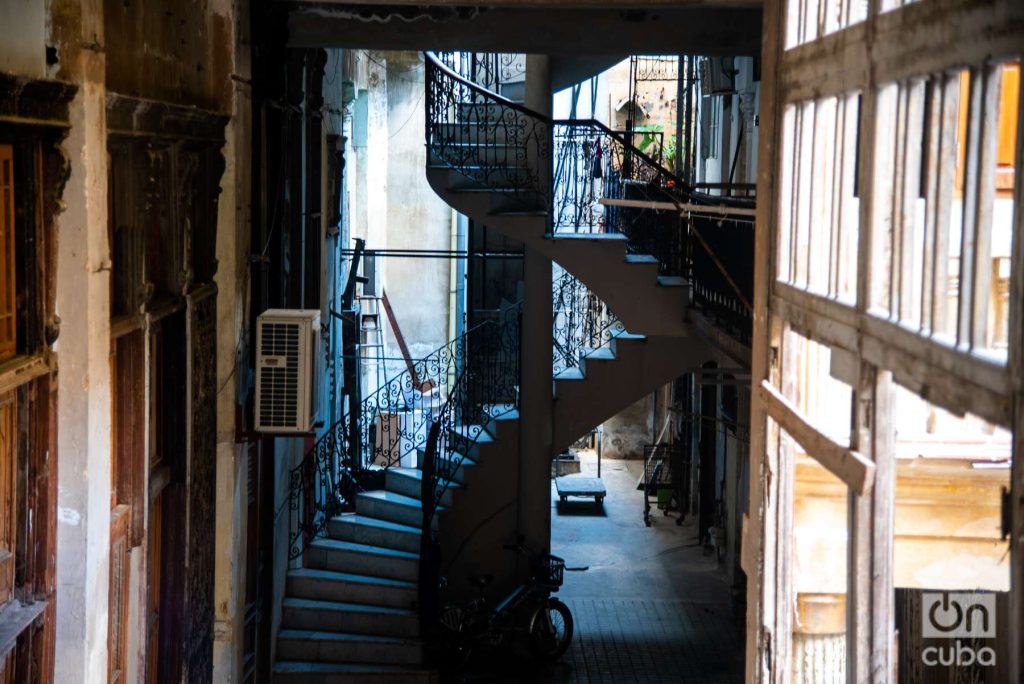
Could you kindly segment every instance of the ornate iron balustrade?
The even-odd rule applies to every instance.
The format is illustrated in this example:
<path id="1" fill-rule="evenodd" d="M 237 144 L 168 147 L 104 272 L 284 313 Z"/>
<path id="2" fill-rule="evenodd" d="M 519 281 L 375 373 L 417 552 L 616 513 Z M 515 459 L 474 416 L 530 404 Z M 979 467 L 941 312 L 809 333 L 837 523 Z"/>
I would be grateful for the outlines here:
<path id="1" fill-rule="evenodd" d="M 454 406 L 453 417 L 467 425 L 477 425 L 518 406 L 519 358 L 518 314 L 505 313 L 505 320 L 485 322 L 414 363 L 412 371 L 407 370 L 387 382 L 363 400 L 354 415 L 349 411 L 320 437 L 298 466 L 291 470 L 288 508 L 292 516 L 289 554 L 291 559 L 299 557 L 310 541 L 322 535 L 330 518 L 352 506 L 355 496 L 368 481 L 379 482 L 388 468 L 405 463 L 412 466 L 425 445 L 430 425 L 435 422 L 442 408 L 450 403 Z M 508 311 L 519 312 L 518 306 Z"/>
<path id="2" fill-rule="evenodd" d="M 461 367 L 448 398 L 436 415 L 432 416 L 426 439 L 421 482 L 422 515 L 419 578 L 420 617 L 426 633 L 432 625 L 439 597 L 440 551 L 434 521 L 450 483 L 468 455 L 496 419 L 519 408 L 521 306 L 517 305 L 501 311 L 499 320 L 486 322 L 468 333 L 468 346 L 474 352 Z"/>
<path id="3" fill-rule="evenodd" d="M 692 214 L 687 217 L 690 253 L 688 258 L 693 305 L 700 308 L 735 338 L 749 345 L 752 333 L 753 271 L 754 243 L 754 228 L 752 220 Z M 728 280 L 723 273 L 723 269 L 729 276 Z"/>
<path id="4" fill-rule="evenodd" d="M 426 123 L 425 127 L 428 163 L 444 165 L 457 171 L 471 182 L 503 194 L 520 204 L 535 208 L 546 207 L 550 196 L 548 176 L 542 170 L 548 168 L 550 151 L 550 120 L 487 89 L 453 70 L 445 61 L 458 66 L 464 59 L 455 57 L 464 53 L 445 53 L 441 56 L 426 52 L 425 70 Z M 470 60 L 468 70 L 478 69 Z"/>
<path id="5" fill-rule="evenodd" d="M 692 230 L 700 205 L 751 208 L 754 202 L 746 198 L 712 196 L 695 191 L 620 134 L 595 120 L 566 120 L 554 121 L 506 99 L 473 80 L 480 77 L 486 84 L 500 81 L 487 57 L 462 53 L 426 54 L 427 144 L 432 163 L 443 164 L 458 171 L 471 182 L 513 198 L 519 203 L 548 210 L 550 232 L 620 233 L 626 236 L 628 253 L 656 257 L 661 275 L 686 277 L 694 287 L 694 302 L 711 312 L 742 339 L 749 339 L 749 297 L 741 284 L 752 277 L 753 229 L 744 223 L 720 230 L 715 218 L 703 229 Z"/>
<path id="6" fill-rule="evenodd" d="M 607 348 L 614 336 L 625 332 L 624 326 L 605 304 L 580 281 L 567 272 L 559 269 L 560 273 L 553 280 L 553 371 L 556 375 L 565 370 L 578 367 L 582 359 L 601 349 Z"/>
<path id="7" fill-rule="evenodd" d="M 629 253 L 656 256 L 662 275 L 685 276 L 686 236 L 678 210 L 609 205 L 608 200 L 643 200 L 678 204 L 695 201 L 677 178 L 627 141 L 624 135 L 611 130 L 599 122 L 590 120 L 554 121 L 554 154 L 552 228 L 554 232 L 593 233 L 621 233 L 627 237 Z"/>
<path id="8" fill-rule="evenodd" d="M 502 87 L 517 83 L 522 83 L 525 79 L 525 55 L 520 53 L 435 52 L 435 57 L 444 65 L 464 79 L 496 93 L 500 93 Z"/>

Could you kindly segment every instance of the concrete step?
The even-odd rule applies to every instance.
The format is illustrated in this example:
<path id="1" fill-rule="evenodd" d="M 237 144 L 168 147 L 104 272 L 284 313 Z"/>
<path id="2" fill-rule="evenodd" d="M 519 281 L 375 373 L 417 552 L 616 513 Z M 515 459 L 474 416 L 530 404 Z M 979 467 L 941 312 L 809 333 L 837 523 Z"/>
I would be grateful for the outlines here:
<path id="1" fill-rule="evenodd" d="M 628 238 L 624 234 L 618 233 L 593 233 L 571 232 L 556 232 L 550 238 L 554 240 L 567 240 L 583 242 L 587 242 L 602 241 L 609 242 L 628 243 Z"/>
<path id="2" fill-rule="evenodd" d="M 448 435 L 454 450 L 473 456 L 477 455 L 480 446 L 493 442 L 494 438 L 483 426 L 477 425 L 454 426 Z"/>
<path id="3" fill-rule="evenodd" d="M 313 568 L 299 568 L 288 571 L 286 583 L 286 595 L 295 598 L 374 605 L 405 609 L 411 609 L 418 599 L 416 582 L 398 580 Z"/>
<path id="4" fill-rule="evenodd" d="M 415 582 L 418 577 L 418 554 L 381 547 L 329 539 L 317 539 L 308 546 L 305 557 L 307 567 L 368 576 Z"/>
<path id="5" fill-rule="evenodd" d="M 437 674 L 428 670 L 396 665 L 324 663 L 297 661 L 281 661 L 274 664 L 273 684 L 434 684 L 439 681 Z"/>
<path id="6" fill-rule="evenodd" d="M 418 528 L 422 528 L 422 506 L 420 500 L 393 492 L 383 490 L 357 494 L 356 509 L 358 513 L 396 523 Z"/>
<path id="7" fill-rule="evenodd" d="M 424 661 L 424 646 L 420 641 L 383 636 L 289 629 L 279 631 L 276 654 L 278 659 L 289 661 L 306 661 L 340 663 L 387 663 L 391 665 L 422 665 Z"/>
<path id="8" fill-rule="evenodd" d="M 460 159 L 473 163 L 489 167 L 504 165 L 511 167 L 524 167 L 527 160 L 527 150 L 520 144 L 514 142 L 510 143 L 487 140 L 482 143 L 455 139 L 445 142 L 443 149 L 455 154 Z M 438 149 L 435 144 L 434 149 Z"/>
<path id="9" fill-rule="evenodd" d="M 652 264 L 657 265 L 659 262 L 657 258 L 651 255 L 629 254 L 625 254 L 625 262 L 632 264 Z"/>
<path id="10" fill-rule="evenodd" d="M 397 638 L 416 639 L 419 635 L 419 618 L 416 611 L 377 606 L 286 597 L 283 601 L 281 623 L 283 629 L 335 632 L 387 636 Z"/>
<path id="11" fill-rule="evenodd" d="M 555 374 L 553 379 L 557 382 L 566 381 L 582 381 L 586 379 L 582 371 L 577 367 L 573 367 L 571 368 L 566 368 Z"/>
<path id="12" fill-rule="evenodd" d="M 396 468 L 392 467 L 388 471 L 386 478 L 386 490 L 416 499 L 421 499 L 423 475 L 421 470 L 413 468 Z M 453 498 L 456 494 L 456 490 L 461 486 L 457 483 L 451 483 L 446 486 L 439 484 L 435 492 L 442 490 L 441 506 L 451 506 Z"/>
<path id="13" fill-rule="evenodd" d="M 477 462 L 473 459 L 453 451 L 448 451 L 440 455 L 448 472 L 452 475 L 451 480 L 461 484 L 465 482 L 467 470 L 471 469 L 477 465 Z M 422 463 L 425 456 L 425 449 L 418 449 L 418 462 Z"/>
<path id="14" fill-rule="evenodd" d="M 445 172 L 447 179 L 446 187 L 451 191 L 484 190 L 496 187 L 510 187 L 525 188 L 530 181 L 531 173 L 522 160 L 507 155 L 502 158 L 502 163 L 497 165 L 493 162 L 494 156 L 477 155 L 478 148 L 447 144 L 432 146 L 428 151 L 430 159 L 427 165 L 428 172 Z"/>
<path id="15" fill-rule="evenodd" d="M 352 513 L 335 516 L 327 523 L 328 536 L 334 539 L 387 548 L 414 553 L 418 553 L 420 546 L 420 528 L 406 525 L 402 525 L 380 519 Z M 392 468 L 388 472 L 396 469 Z"/>
<path id="16" fill-rule="evenodd" d="M 664 287 L 686 287 L 688 283 L 687 279 L 679 276 L 658 276 L 657 281 L 658 285 Z"/>
<path id="17" fill-rule="evenodd" d="M 606 347 L 594 349 L 585 349 L 581 350 L 580 355 L 579 367 L 584 377 L 588 377 L 592 373 L 595 366 L 601 366 L 616 360 L 616 356 L 612 349 Z"/>

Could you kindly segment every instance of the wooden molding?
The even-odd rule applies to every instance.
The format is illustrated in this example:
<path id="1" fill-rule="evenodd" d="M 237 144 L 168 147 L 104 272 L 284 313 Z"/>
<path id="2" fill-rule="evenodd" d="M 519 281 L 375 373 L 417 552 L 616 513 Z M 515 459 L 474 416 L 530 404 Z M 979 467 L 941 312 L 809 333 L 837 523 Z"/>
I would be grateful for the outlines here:
<path id="1" fill-rule="evenodd" d="M 108 92 L 106 102 L 108 130 L 111 135 L 147 136 L 180 140 L 206 141 L 220 146 L 224 143 L 224 130 L 230 116 L 216 112 Z"/>
<path id="2" fill-rule="evenodd" d="M 75 85 L 58 81 L 24 78 L 0 72 L 0 121 L 18 124 L 52 126 L 62 128 L 69 128 L 68 113 L 68 106 L 78 89 Z"/>
<path id="3" fill-rule="evenodd" d="M 33 355 L 29 356 L 16 356 L 0 364 L 0 395 L 5 393 L 50 372 L 50 366 L 43 355 Z"/>

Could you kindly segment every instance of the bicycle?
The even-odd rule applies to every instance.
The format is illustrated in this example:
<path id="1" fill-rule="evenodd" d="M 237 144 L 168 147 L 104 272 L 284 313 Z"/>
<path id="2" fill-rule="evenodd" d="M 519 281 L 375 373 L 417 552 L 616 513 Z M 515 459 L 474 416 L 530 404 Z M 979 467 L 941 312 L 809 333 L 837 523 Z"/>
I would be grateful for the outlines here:
<path id="1" fill-rule="evenodd" d="M 481 596 L 462 606 L 447 606 L 441 611 L 440 622 L 444 662 L 458 672 L 464 669 L 473 651 L 481 644 L 497 648 L 509 643 L 516 633 L 525 633 L 529 650 L 534 657 L 549 662 L 557 661 L 569 647 L 573 634 L 573 617 L 567 605 L 550 595 L 562 585 L 564 573 L 564 559 L 546 554 L 535 558 L 530 578 L 492 608 L 482 592 L 494 580 L 492 575 L 483 575 L 472 579 L 472 583 L 481 591 Z M 526 551 L 521 545 L 504 546 L 506 550 Z"/>

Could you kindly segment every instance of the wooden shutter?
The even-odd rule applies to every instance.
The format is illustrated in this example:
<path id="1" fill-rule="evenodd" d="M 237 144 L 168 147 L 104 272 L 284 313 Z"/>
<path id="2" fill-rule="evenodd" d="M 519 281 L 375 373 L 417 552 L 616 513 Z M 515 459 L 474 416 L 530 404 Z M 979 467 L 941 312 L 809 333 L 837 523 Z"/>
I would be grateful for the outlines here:
<path id="1" fill-rule="evenodd" d="M 1021 65 L 1018 61 L 1004 66 L 1002 72 L 998 140 L 998 165 L 1013 167 L 1015 160 L 1015 154 L 1016 136 L 1018 124 L 1018 108 Z"/>
<path id="2" fill-rule="evenodd" d="M 145 472 L 145 448 L 144 444 L 146 424 L 145 334 L 141 329 L 121 336 L 114 342 L 113 385 L 113 431 L 112 506 L 125 505 L 130 507 L 128 527 L 130 548 L 141 544 L 144 530 L 144 496 L 147 479 Z"/>
<path id="3" fill-rule="evenodd" d="M 113 684 L 121 684 L 126 681 L 126 663 L 129 591 L 130 566 L 128 526 L 130 521 L 129 506 L 119 505 L 111 513 L 109 590 L 108 603 L 108 683 Z"/>
<path id="4" fill-rule="evenodd" d="M 16 416 L 14 394 L 8 393 L 0 399 L 0 605 L 7 603 L 11 597 L 14 585 L 17 507 L 16 496 Z"/>
<path id="5" fill-rule="evenodd" d="M 14 178 L 13 149 L 11 145 L 0 145 L 0 360 L 14 356 L 16 349 L 15 267 L 14 258 Z"/>

